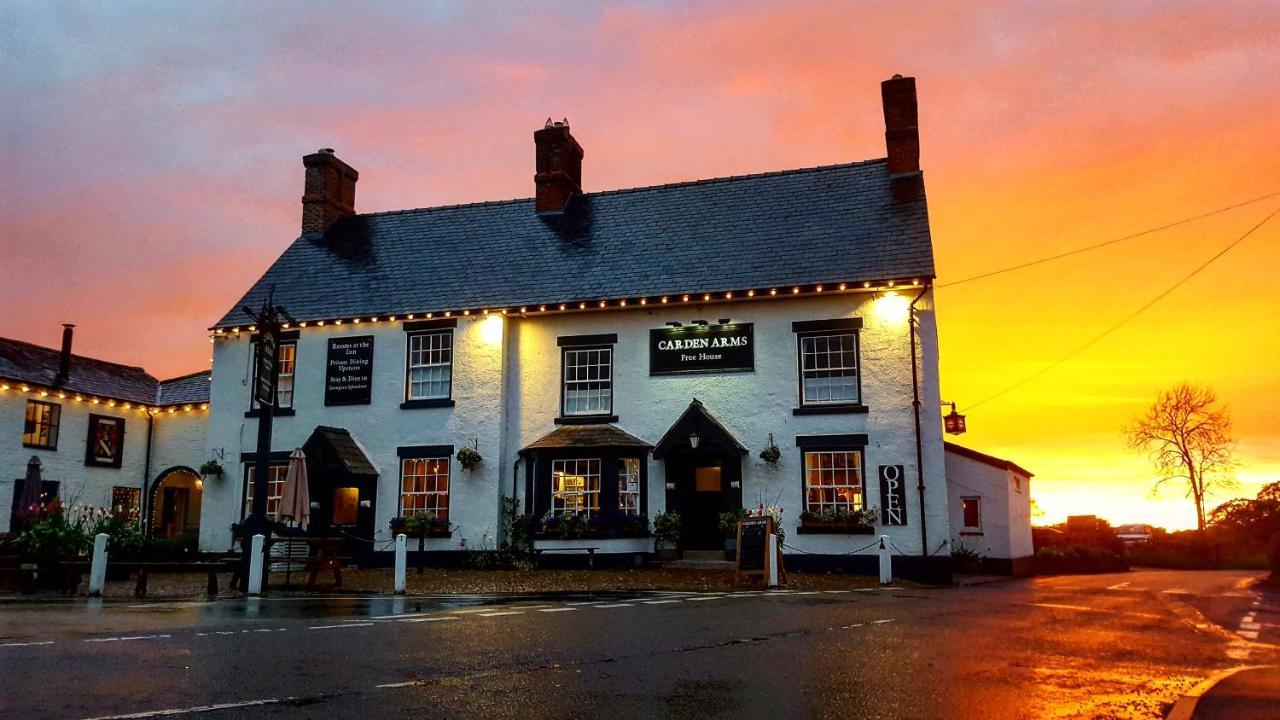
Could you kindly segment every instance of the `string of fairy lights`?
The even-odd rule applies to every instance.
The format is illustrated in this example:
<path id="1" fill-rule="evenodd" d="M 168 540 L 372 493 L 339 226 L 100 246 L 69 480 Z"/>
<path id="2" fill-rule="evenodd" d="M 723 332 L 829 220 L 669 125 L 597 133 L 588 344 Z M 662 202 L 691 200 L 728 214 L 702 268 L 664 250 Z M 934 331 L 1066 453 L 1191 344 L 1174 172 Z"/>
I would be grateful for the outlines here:
<path id="1" fill-rule="evenodd" d="M 916 287 L 927 281 L 917 277 L 875 281 L 821 283 L 754 289 L 708 292 L 694 292 L 618 298 L 582 300 L 502 307 L 479 307 L 394 314 L 389 313 L 339 317 L 315 318 L 284 324 L 284 329 L 334 327 L 350 325 L 405 322 L 462 317 L 497 315 L 527 317 L 548 314 L 648 308 L 655 306 L 676 306 L 693 303 L 698 304 L 719 303 L 782 297 L 808 296 L 837 293 L 894 291 L 899 288 Z M 212 339 L 238 336 L 244 331 L 257 332 L 257 325 L 235 325 L 212 328 Z"/>
<path id="2" fill-rule="evenodd" d="M 0 394 L 15 392 L 44 400 L 65 400 L 86 405 L 112 409 L 121 412 L 135 411 L 140 414 L 156 416 L 186 414 L 208 410 L 208 403 L 149 404 L 123 400 L 106 396 L 80 392 L 37 384 L 4 381 L 0 383 Z"/>

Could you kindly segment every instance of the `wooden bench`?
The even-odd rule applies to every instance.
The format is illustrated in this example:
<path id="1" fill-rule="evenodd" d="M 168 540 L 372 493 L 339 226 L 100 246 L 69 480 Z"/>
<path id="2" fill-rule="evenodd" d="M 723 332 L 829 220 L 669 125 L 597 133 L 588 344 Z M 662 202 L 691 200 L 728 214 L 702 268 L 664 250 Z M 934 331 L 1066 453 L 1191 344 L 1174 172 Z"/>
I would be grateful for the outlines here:
<path id="1" fill-rule="evenodd" d="M 586 553 L 588 557 L 587 564 L 589 568 L 594 568 L 594 553 L 601 548 L 597 547 L 576 547 L 554 548 L 538 548 L 534 548 L 535 557 L 540 558 L 543 553 Z"/>
<path id="2" fill-rule="evenodd" d="M 213 561 L 165 562 L 133 561 L 112 561 L 108 558 L 108 566 L 123 567 L 137 576 L 133 596 L 140 598 L 146 597 L 148 590 L 148 580 L 151 573 L 186 573 L 207 572 L 206 594 L 212 598 L 218 596 L 217 572 L 233 572 L 233 578 L 238 572 L 238 558 L 234 563 L 226 560 Z M 65 561 L 61 564 L 67 569 L 67 579 L 65 586 L 67 594 L 77 594 L 82 575 L 90 570 L 91 561 Z"/>

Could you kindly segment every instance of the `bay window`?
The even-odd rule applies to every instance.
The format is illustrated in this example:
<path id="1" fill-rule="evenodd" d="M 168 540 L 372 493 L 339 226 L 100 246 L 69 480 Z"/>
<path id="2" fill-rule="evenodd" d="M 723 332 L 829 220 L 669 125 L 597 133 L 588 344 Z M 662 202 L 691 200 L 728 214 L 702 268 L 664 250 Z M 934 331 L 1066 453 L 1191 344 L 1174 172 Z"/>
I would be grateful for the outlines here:
<path id="1" fill-rule="evenodd" d="M 574 515 L 589 517 L 600 512 L 601 477 L 601 462 L 599 458 L 587 459 L 555 459 L 552 464 L 551 514 L 559 516 Z"/>

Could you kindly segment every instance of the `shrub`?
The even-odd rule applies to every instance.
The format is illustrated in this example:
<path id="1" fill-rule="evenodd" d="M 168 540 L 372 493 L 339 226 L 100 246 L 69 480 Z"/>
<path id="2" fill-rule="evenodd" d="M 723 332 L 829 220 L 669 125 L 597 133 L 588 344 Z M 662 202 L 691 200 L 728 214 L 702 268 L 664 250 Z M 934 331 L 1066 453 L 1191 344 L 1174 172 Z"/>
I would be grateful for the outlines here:
<path id="1" fill-rule="evenodd" d="M 1270 540 L 1267 551 L 1267 556 L 1272 578 L 1280 582 L 1280 532 L 1277 532 Z"/>
<path id="2" fill-rule="evenodd" d="M 719 528 L 723 537 L 727 539 L 736 538 L 737 528 L 739 521 L 748 516 L 744 509 L 739 509 L 722 512 L 719 516 Z"/>
<path id="3" fill-rule="evenodd" d="M 681 527 L 681 519 L 679 514 L 675 512 L 664 512 L 654 515 L 653 522 L 655 543 L 673 545 L 679 543 Z"/>
<path id="4" fill-rule="evenodd" d="M 1123 556 L 1107 548 L 1091 545 L 1062 545 L 1042 548 L 1036 551 L 1034 558 L 1036 573 L 1041 574 L 1083 574 L 1128 571 L 1128 562 Z"/>

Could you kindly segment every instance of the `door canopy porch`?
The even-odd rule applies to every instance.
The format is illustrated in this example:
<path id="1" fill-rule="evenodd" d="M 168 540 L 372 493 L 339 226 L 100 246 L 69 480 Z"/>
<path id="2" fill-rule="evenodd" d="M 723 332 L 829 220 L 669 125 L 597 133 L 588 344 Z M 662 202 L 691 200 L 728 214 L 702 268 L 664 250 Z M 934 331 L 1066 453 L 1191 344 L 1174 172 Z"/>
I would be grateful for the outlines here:
<path id="1" fill-rule="evenodd" d="M 717 450 L 727 457 L 745 455 L 748 451 L 706 408 L 702 403 L 695 398 L 654 447 L 654 458 L 661 460 L 673 454 L 712 454 Z"/>

